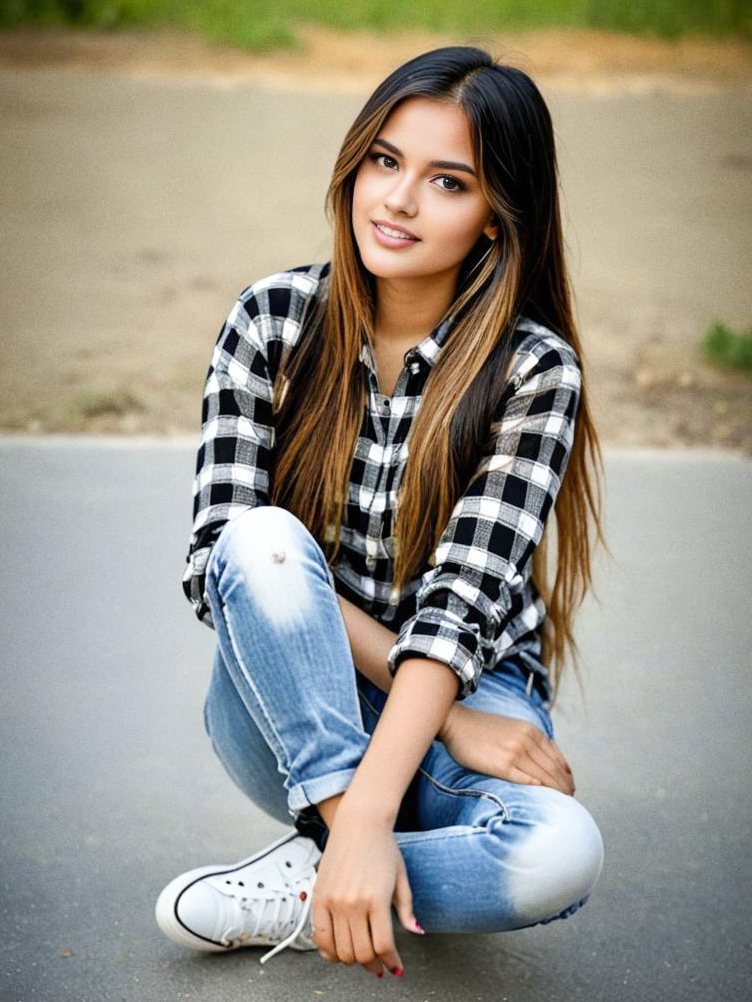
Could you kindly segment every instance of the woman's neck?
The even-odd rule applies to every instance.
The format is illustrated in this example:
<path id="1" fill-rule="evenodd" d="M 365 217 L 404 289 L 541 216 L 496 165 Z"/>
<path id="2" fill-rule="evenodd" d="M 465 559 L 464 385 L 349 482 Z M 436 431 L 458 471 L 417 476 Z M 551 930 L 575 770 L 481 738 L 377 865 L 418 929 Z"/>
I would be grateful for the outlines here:
<path id="1" fill-rule="evenodd" d="M 437 275 L 431 277 L 399 280 L 377 278 L 377 305 L 374 329 L 375 339 L 383 344 L 391 344 L 397 347 L 416 345 L 436 326 L 454 298 L 455 275 L 448 276 L 449 281 L 437 282 Z"/>

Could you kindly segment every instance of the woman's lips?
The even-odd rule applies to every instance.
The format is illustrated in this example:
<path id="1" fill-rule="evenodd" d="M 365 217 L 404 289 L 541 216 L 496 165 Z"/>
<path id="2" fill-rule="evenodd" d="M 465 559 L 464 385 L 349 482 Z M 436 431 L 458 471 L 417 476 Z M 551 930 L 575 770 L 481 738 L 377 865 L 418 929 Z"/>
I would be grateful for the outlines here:
<path id="1" fill-rule="evenodd" d="M 387 234 L 380 230 L 376 223 L 371 223 L 373 230 L 374 236 L 377 242 L 384 246 L 392 248 L 400 248 L 409 246 L 415 243 L 419 242 L 419 238 L 406 237 L 394 237 Z"/>

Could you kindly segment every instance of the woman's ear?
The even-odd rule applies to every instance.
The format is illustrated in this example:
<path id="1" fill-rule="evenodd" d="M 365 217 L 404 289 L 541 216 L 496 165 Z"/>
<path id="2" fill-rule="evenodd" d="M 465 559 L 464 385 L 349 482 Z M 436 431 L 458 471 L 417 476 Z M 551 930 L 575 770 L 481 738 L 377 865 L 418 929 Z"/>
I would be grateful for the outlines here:
<path id="1" fill-rule="evenodd" d="M 499 224 L 495 213 L 492 213 L 486 226 L 483 231 L 484 235 L 490 240 L 495 241 L 499 235 Z"/>

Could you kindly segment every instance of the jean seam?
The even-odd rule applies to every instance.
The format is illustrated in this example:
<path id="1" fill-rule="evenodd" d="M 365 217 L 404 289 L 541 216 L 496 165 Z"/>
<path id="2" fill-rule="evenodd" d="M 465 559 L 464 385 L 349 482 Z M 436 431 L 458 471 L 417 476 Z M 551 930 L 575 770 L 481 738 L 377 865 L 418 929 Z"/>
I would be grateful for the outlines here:
<path id="1" fill-rule="evenodd" d="M 277 732 L 258 693 L 251 676 L 238 652 L 238 646 L 235 640 L 229 619 L 225 614 L 226 606 L 219 591 L 218 584 L 212 576 L 211 582 L 210 597 L 215 598 L 219 607 L 220 618 L 226 629 L 233 655 L 254 697 L 274 742 L 267 742 L 275 755 L 279 764 L 283 766 L 285 776 L 290 777 L 290 756 L 280 736 Z"/>
<path id="2" fill-rule="evenodd" d="M 432 829 L 405 832 L 399 831 L 395 833 L 398 844 L 403 843 L 407 844 L 432 841 L 447 841 L 451 839 L 467 838 L 469 834 L 475 835 L 487 833 L 487 827 L 483 825 L 461 825 L 456 827 L 462 830 L 452 830 L 452 828 Z"/>
<path id="3" fill-rule="evenodd" d="M 359 688 L 358 691 L 358 696 L 366 705 L 376 716 L 380 716 L 380 711 L 376 709 L 368 699 L 367 697 L 363 695 Z"/>
<path id="4" fill-rule="evenodd" d="M 484 790 L 451 788 L 446 786 L 432 776 L 423 767 L 419 767 L 418 771 L 440 792 L 448 796 L 463 796 L 474 797 L 478 799 L 484 798 L 493 802 L 499 809 L 501 813 L 502 822 L 509 822 L 509 815 L 507 809 L 502 800 L 494 794 Z"/>

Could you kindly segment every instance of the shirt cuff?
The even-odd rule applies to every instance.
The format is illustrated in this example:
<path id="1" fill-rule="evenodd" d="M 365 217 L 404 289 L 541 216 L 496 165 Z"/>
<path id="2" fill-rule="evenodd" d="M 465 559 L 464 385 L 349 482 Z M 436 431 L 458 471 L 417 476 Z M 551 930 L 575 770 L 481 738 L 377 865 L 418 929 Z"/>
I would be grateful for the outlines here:
<path id="1" fill-rule="evenodd" d="M 485 664 L 485 658 L 480 641 L 464 620 L 445 609 L 425 607 L 404 624 L 397 640 L 389 652 L 388 663 L 390 674 L 394 676 L 400 661 L 412 656 L 424 657 L 444 662 L 458 676 L 460 684 L 456 700 L 462 700 L 476 690 Z"/>
<path id="2" fill-rule="evenodd" d="M 192 605 L 197 618 L 210 628 L 214 628 L 210 607 L 205 595 L 206 566 L 211 552 L 212 546 L 207 546 L 195 551 L 189 556 L 187 566 L 182 579 L 182 585 L 184 593 Z"/>

